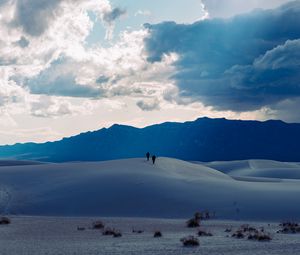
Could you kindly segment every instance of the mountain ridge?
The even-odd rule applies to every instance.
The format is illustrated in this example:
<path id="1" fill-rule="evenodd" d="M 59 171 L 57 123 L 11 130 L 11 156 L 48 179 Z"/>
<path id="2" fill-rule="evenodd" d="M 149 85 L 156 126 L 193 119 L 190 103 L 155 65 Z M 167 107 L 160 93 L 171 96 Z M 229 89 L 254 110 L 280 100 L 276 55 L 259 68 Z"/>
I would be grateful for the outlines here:
<path id="1" fill-rule="evenodd" d="M 294 123 L 289 124 L 279 120 L 257 121 L 229 120 L 222 118 L 212 119 L 206 118 L 199 118 L 194 121 L 181 122 L 166 122 L 140 128 L 119 124 L 115 124 L 108 128 L 104 128 L 94 131 L 89 131 L 53 142 L 37 143 L 22 143 L 0 146 L 0 158 L 8 158 L 60 162 L 79 160 L 86 161 L 109 160 L 123 158 L 130 158 L 142 156 L 148 150 L 160 156 L 176 157 L 185 160 L 213 161 L 228 160 L 238 160 L 255 158 L 260 159 L 271 159 L 281 161 L 300 161 L 300 155 L 296 152 L 300 138 L 300 124 Z"/>

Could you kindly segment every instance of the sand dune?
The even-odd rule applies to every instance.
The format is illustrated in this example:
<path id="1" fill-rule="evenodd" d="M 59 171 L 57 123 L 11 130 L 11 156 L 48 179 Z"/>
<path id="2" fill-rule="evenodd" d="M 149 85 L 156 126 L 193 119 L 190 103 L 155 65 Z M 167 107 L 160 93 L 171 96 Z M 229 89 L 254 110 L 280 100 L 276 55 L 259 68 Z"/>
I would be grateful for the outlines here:
<path id="1" fill-rule="evenodd" d="M 2 166 L 0 170 L 0 189 L 2 193 L 0 205 L 1 210 L 5 210 L 9 213 L 25 215 L 82 216 L 93 216 L 97 215 L 106 216 L 139 217 L 177 218 L 190 216 L 196 210 L 207 209 L 215 212 L 219 218 L 269 220 L 296 219 L 300 218 L 300 180 L 296 180 L 300 168 L 298 164 L 261 161 L 217 162 L 206 164 L 196 164 L 169 158 L 159 158 L 154 166 L 143 159 L 133 159 L 99 162 L 84 162 L 53 164 Z M 292 179 L 286 179 L 289 175 Z"/>
<path id="2" fill-rule="evenodd" d="M 209 167 L 213 168 L 234 177 L 263 177 L 267 178 L 290 179 L 300 179 L 300 170 L 299 163 L 280 162 L 268 160 L 247 160 L 243 161 L 223 162 L 216 162 L 206 163 L 205 165 Z"/>

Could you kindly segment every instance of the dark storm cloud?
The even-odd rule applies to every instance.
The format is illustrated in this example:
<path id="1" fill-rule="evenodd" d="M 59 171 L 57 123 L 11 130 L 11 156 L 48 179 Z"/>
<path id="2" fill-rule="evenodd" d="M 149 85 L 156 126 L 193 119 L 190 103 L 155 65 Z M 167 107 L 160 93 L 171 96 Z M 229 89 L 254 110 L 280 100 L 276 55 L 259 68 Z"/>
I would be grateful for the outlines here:
<path id="1" fill-rule="evenodd" d="M 229 19 L 215 19 L 200 21 L 193 24 L 177 24 L 173 22 L 167 22 L 154 25 L 145 25 L 150 30 L 150 35 L 145 42 L 150 62 L 160 61 L 164 55 L 174 52 L 179 54 L 180 58 L 176 63 L 177 71 L 172 78 L 175 80 L 182 96 L 188 96 L 218 110 L 246 111 L 259 109 L 265 106 L 269 106 L 290 98 L 300 97 L 300 66 L 299 62 L 300 42 L 300 1 L 294 1 L 273 10 L 259 10 Z"/>

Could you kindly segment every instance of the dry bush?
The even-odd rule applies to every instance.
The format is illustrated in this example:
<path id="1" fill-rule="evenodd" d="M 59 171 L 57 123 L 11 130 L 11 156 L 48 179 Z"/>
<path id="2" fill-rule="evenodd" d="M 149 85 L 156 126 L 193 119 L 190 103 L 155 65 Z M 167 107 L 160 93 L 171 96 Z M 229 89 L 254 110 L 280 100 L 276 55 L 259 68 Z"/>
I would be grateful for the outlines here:
<path id="1" fill-rule="evenodd" d="M 284 222 L 280 224 L 280 225 L 282 229 L 276 232 L 278 233 L 289 234 L 293 234 L 300 233 L 300 227 L 298 223 L 292 222 Z"/>
<path id="2" fill-rule="evenodd" d="M 103 235 L 108 236 L 118 237 L 122 237 L 122 233 L 120 231 L 110 228 L 106 228 L 102 233 Z"/>
<path id="3" fill-rule="evenodd" d="M 271 241 L 272 239 L 269 234 L 264 233 L 260 232 L 256 232 L 258 233 L 250 234 L 249 233 L 248 238 L 249 240 L 264 241 Z"/>
<path id="4" fill-rule="evenodd" d="M 195 228 L 200 226 L 200 220 L 193 218 L 191 219 L 190 219 L 186 222 L 186 226 L 189 228 Z"/>
<path id="5" fill-rule="evenodd" d="M 142 230 L 138 230 L 132 229 L 132 233 L 141 234 L 145 231 Z"/>
<path id="6" fill-rule="evenodd" d="M 242 225 L 239 229 L 232 234 L 232 237 L 239 238 L 237 239 L 242 239 L 247 237 L 248 240 L 263 241 L 268 241 L 272 240 L 271 236 L 267 233 L 264 232 L 264 228 L 262 228 L 259 230 L 253 227 L 251 227 L 248 225 Z"/>
<path id="7" fill-rule="evenodd" d="M 240 239 L 244 238 L 245 237 L 244 233 L 240 230 L 237 230 L 236 232 L 232 234 L 232 238 L 233 237 Z"/>
<path id="8" fill-rule="evenodd" d="M 204 236 L 209 237 L 213 236 L 212 233 L 208 232 L 204 230 L 199 230 L 198 232 L 198 236 Z"/>
<path id="9" fill-rule="evenodd" d="M 115 230 L 110 228 L 106 228 L 102 233 L 104 235 L 109 236 L 113 236 L 114 235 L 116 231 Z"/>
<path id="10" fill-rule="evenodd" d="M 7 217 L 1 217 L 0 220 L 0 225 L 7 225 L 11 223 L 11 220 Z"/>
<path id="11" fill-rule="evenodd" d="M 113 237 L 117 238 L 122 237 L 122 233 L 119 231 L 114 230 L 116 231 L 113 233 Z"/>
<path id="12" fill-rule="evenodd" d="M 93 229 L 103 229 L 105 226 L 103 222 L 101 221 L 95 221 L 93 224 Z"/>
<path id="13" fill-rule="evenodd" d="M 185 247 L 191 247 L 198 246 L 200 245 L 199 241 L 196 237 L 192 236 L 187 236 L 189 237 L 185 237 L 180 240 Z"/>
<path id="14" fill-rule="evenodd" d="M 161 231 L 155 231 L 154 234 L 154 238 L 158 238 L 162 237 L 162 235 Z"/>

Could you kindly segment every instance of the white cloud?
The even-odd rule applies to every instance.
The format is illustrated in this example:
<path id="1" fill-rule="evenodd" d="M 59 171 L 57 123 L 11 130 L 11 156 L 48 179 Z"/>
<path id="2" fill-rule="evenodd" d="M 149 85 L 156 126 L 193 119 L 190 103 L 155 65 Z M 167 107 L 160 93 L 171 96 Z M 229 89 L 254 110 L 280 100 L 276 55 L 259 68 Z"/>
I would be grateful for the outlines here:
<path id="1" fill-rule="evenodd" d="M 36 117 L 42 117 L 46 118 L 55 117 L 74 114 L 81 112 L 81 108 L 73 106 L 69 101 L 60 99 L 61 98 L 55 98 L 44 96 L 40 96 L 37 100 L 32 102 L 31 105 L 31 114 Z"/>
<path id="2" fill-rule="evenodd" d="M 145 16 L 151 16 L 152 14 L 150 10 L 138 10 L 135 14 L 135 16 L 140 16 L 138 15 Z"/>

